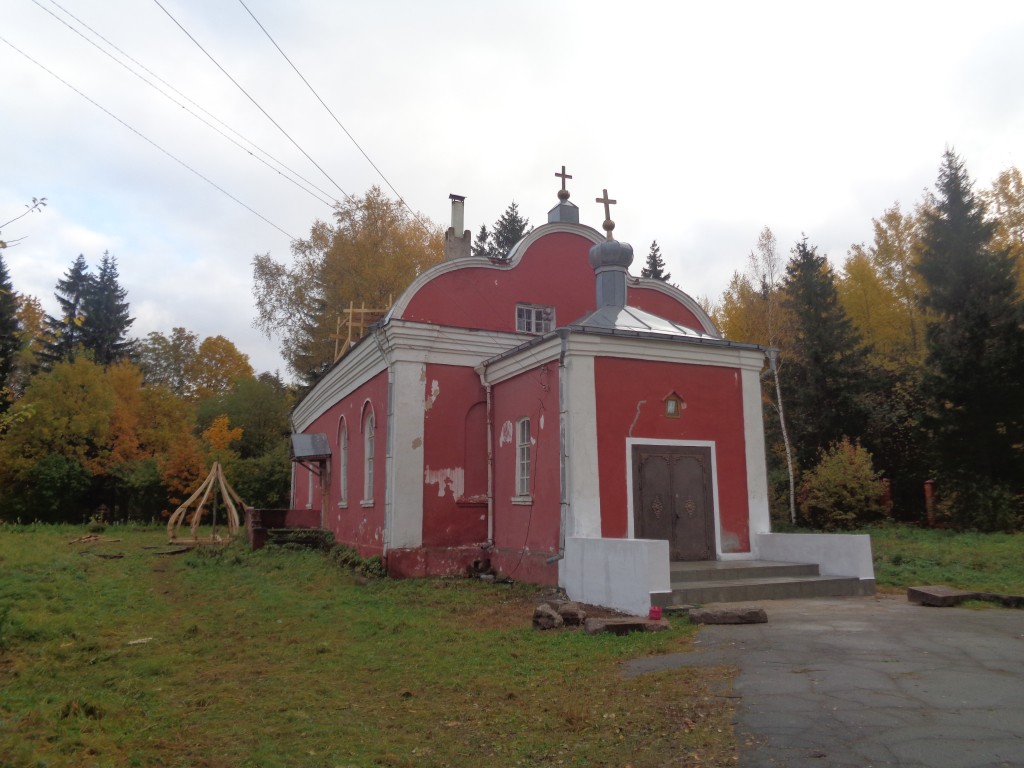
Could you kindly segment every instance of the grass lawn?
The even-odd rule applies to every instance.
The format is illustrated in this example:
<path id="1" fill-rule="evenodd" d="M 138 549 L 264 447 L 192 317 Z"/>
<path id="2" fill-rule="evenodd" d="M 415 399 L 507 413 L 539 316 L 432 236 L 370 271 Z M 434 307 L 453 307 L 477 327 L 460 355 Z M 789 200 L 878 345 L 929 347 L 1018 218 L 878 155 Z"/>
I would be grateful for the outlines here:
<path id="1" fill-rule="evenodd" d="M 620 676 L 620 660 L 689 649 L 693 628 L 681 620 L 670 632 L 625 636 L 589 636 L 579 631 L 535 632 L 529 625 L 537 594 L 531 588 L 464 580 L 358 581 L 317 553 L 230 548 L 222 554 L 154 555 L 166 542 L 163 529 L 108 528 L 103 536 L 121 541 L 72 544 L 84 531 L 70 526 L 0 526 L 0 768 L 58 766 L 260 766 L 615 766 L 732 765 L 735 759 L 730 699 L 718 694 L 728 687 L 728 670 L 687 669 L 628 679 Z"/>
<path id="2" fill-rule="evenodd" d="M 878 587 L 903 590 L 907 587 L 940 584 L 968 590 L 1024 595 L 1024 534 L 978 533 L 960 533 L 944 530 L 930 530 L 904 526 L 882 526 L 859 531 L 871 535 L 876 578 Z"/>

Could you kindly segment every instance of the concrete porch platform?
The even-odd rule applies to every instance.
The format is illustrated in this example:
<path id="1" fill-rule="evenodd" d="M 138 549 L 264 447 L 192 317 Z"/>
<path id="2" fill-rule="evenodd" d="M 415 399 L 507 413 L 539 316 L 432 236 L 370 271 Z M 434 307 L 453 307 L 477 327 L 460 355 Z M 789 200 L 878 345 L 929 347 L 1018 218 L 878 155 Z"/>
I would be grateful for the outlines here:
<path id="1" fill-rule="evenodd" d="M 796 563 L 754 560 L 671 562 L 670 567 L 671 592 L 651 593 L 651 603 L 664 608 L 715 602 L 741 602 L 757 600 L 849 596 L 874 594 L 874 581 L 844 576 L 822 576 L 816 564 Z"/>

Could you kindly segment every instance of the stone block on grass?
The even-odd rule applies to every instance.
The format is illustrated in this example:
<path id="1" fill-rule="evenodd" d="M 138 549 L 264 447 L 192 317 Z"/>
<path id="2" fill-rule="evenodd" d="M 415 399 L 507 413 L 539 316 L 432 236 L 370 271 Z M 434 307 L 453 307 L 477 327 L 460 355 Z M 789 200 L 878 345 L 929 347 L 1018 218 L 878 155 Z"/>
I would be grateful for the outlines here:
<path id="1" fill-rule="evenodd" d="M 689 611 L 689 618 L 692 623 L 701 624 L 756 624 L 768 622 L 766 611 L 762 608 L 755 606 L 733 606 L 722 608 L 699 608 Z"/>

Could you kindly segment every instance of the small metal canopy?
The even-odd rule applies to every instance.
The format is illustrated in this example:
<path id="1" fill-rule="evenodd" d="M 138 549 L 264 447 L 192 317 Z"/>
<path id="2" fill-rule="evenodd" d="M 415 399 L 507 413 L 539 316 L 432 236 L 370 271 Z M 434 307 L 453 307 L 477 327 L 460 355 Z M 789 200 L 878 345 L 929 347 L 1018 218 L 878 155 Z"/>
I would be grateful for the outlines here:
<path id="1" fill-rule="evenodd" d="M 316 474 L 320 476 L 320 467 L 332 456 L 326 433 L 292 433 L 291 438 L 291 460 L 305 466 Z"/>

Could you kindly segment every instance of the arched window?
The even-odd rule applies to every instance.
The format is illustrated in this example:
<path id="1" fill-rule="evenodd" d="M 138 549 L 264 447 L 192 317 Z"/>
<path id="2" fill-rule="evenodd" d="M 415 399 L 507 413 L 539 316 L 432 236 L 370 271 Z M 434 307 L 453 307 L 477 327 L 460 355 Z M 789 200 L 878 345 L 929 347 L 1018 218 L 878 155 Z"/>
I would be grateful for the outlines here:
<path id="1" fill-rule="evenodd" d="M 374 454 L 375 432 L 375 419 L 372 408 L 367 408 L 363 423 L 364 453 L 364 477 L 363 504 L 372 504 L 373 500 L 374 478 Z"/>
<path id="2" fill-rule="evenodd" d="M 339 421 L 338 431 L 339 479 L 339 486 L 338 507 L 347 507 L 348 503 L 348 432 L 346 419 L 342 416 Z"/>

